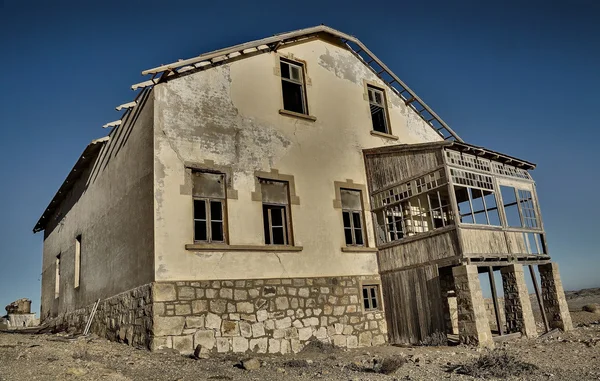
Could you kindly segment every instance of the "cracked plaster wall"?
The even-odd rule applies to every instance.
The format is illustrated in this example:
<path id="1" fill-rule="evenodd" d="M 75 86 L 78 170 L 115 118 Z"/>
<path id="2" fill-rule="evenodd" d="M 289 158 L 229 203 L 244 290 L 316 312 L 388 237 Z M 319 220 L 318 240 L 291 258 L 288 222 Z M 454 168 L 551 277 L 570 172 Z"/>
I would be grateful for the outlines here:
<path id="1" fill-rule="evenodd" d="M 368 102 L 362 98 L 365 90 L 363 80 L 380 83 L 376 76 L 350 53 L 342 48 L 322 40 L 314 40 L 281 49 L 278 53 L 261 54 L 172 80 L 155 86 L 155 261 L 156 280 L 194 280 L 332 276 L 377 274 L 377 262 L 375 253 L 343 253 L 340 248 L 344 245 L 341 211 L 332 207 L 335 196 L 334 182 L 350 179 L 359 184 L 367 184 L 361 149 L 391 144 L 412 143 L 440 140 L 439 136 L 388 90 L 388 98 L 392 132 L 400 138 L 395 140 L 373 136 Z M 304 247 L 302 251 L 290 253 L 217 251 L 211 252 L 193 252 L 185 249 L 185 244 L 193 243 L 191 196 L 180 190 L 186 183 L 185 161 L 200 163 L 211 159 L 216 165 L 233 167 L 233 187 L 238 193 L 237 200 L 227 200 L 229 243 L 233 245 L 264 245 L 261 203 L 251 200 L 251 193 L 255 191 L 254 172 L 276 169 L 283 174 L 294 176 L 299 205 L 291 205 L 291 212 L 295 245 Z M 278 54 L 290 55 L 307 63 L 307 93 L 309 113 L 317 118 L 314 122 L 278 114 L 282 107 L 281 80 L 277 73 Z M 369 246 L 375 247 L 371 216 L 366 212 L 366 230 Z"/>

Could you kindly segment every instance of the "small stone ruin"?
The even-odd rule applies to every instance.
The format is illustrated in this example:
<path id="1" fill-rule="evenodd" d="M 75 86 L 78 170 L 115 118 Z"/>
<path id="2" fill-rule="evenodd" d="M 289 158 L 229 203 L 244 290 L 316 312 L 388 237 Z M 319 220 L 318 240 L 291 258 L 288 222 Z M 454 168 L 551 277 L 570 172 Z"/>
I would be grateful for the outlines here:
<path id="1" fill-rule="evenodd" d="M 11 303 L 6 306 L 7 315 L 0 318 L 0 329 L 5 329 L 9 330 L 16 329 L 20 329 L 37 326 L 39 324 L 39 320 L 35 318 L 35 313 L 31 313 L 31 300 L 26 298 L 22 298 Z"/>

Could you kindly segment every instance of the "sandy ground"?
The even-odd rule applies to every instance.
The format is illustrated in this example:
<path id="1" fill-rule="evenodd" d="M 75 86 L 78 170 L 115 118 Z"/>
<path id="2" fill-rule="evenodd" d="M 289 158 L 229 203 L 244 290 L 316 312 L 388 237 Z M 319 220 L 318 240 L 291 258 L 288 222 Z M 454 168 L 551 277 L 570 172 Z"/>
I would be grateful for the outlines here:
<path id="1" fill-rule="evenodd" d="M 197 360 L 170 352 L 154 353 L 93 337 L 69 340 L 59 335 L 42 334 L 38 335 L 0 333 L 0 381 L 27 380 L 186 380 L 309 380 L 317 378 L 328 380 L 418 380 L 473 379 L 473 377 L 455 373 L 453 369 L 476 359 L 489 351 L 465 346 L 433 347 L 398 347 L 389 345 L 373 348 L 350 350 L 325 350 L 315 349 L 294 355 L 284 356 L 255 356 L 263 365 L 257 370 L 246 370 L 239 367 L 240 361 L 248 356 L 230 355 Z M 580 298 L 576 296 L 569 299 L 574 323 L 577 327 L 573 332 L 559 333 L 550 338 L 538 339 L 520 339 L 496 345 L 501 349 L 525 362 L 536 365 L 539 369 L 532 374 L 508 377 L 513 380 L 600 380 L 600 315 L 581 311 Z M 403 364 L 394 373 L 387 375 L 372 372 L 374 360 L 378 362 L 390 358 L 402 360 Z M 600 301 L 600 293 L 593 295 L 586 295 L 584 304 Z"/>

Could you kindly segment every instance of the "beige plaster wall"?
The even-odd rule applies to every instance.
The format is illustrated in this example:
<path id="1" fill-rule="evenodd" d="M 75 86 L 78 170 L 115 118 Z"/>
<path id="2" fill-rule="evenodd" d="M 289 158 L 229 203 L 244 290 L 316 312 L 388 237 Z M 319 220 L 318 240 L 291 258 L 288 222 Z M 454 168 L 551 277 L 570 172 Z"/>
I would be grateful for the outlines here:
<path id="1" fill-rule="evenodd" d="M 377 274 L 376 253 L 345 253 L 340 250 L 344 246 L 341 211 L 333 206 L 335 182 L 350 179 L 359 184 L 366 184 L 362 149 L 390 144 L 423 142 L 441 140 L 438 134 L 388 89 L 387 94 L 392 133 L 398 136 L 398 140 L 373 136 L 369 105 L 365 98 L 365 80 L 383 85 L 371 71 L 347 50 L 322 40 L 314 40 L 281 49 L 276 53 L 261 54 L 155 85 L 155 255 L 157 280 L 229 279 L 363 275 Z M 184 163 L 201 163 L 211 159 L 217 166 L 230 166 L 233 171 L 233 186 L 239 198 L 227 200 L 229 243 L 233 245 L 264 245 L 261 202 L 251 200 L 251 193 L 255 191 L 254 171 L 278 170 L 281 174 L 294 175 L 296 193 L 301 203 L 291 206 L 294 244 L 304 248 L 299 252 L 193 252 L 185 249 L 185 244 L 193 243 L 191 187 Z M 308 108 L 315 121 L 282 115 L 281 80 L 279 76 L 279 54 L 306 62 Z M 370 214 L 366 212 L 366 229 L 370 248 L 375 246 Z M 367 195 L 363 197 L 368 208 Z"/>
<path id="2" fill-rule="evenodd" d="M 112 131 L 109 142 L 104 145 L 95 161 L 84 171 L 45 228 L 43 251 L 41 305 L 41 318 L 74 311 L 93 303 L 99 298 L 103 299 L 151 282 L 154 276 L 153 253 L 153 147 L 153 101 L 151 93 L 124 124 Z M 78 235 L 82 235 L 80 287 L 74 288 L 75 264 L 75 240 Z M 55 262 L 57 254 L 61 254 L 60 297 L 55 299 Z"/>

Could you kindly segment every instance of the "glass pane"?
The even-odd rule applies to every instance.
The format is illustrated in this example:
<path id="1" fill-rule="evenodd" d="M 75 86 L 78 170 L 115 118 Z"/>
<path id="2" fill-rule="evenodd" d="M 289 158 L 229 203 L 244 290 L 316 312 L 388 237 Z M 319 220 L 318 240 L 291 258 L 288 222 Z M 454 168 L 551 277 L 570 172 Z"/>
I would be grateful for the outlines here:
<path id="1" fill-rule="evenodd" d="M 430 204 L 431 204 L 432 209 L 435 209 L 441 206 L 439 204 L 439 199 L 437 193 L 431 193 L 429 194 L 428 195 Z"/>
<path id="2" fill-rule="evenodd" d="M 352 213 L 353 220 L 353 224 L 354 228 L 361 228 L 362 226 L 361 219 L 361 215 L 359 212 L 356 212 Z"/>
<path id="3" fill-rule="evenodd" d="M 358 210 L 362 210 L 361 196 L 361 192 L 356 190 L 344 189 L 340 189 L 341 201 L 342 207 L 343 209 Z"/>
<path id="4" fill-rule="evenodd" d="M 206 220 L 206 205 L 205 200 L 194 200 L 194 219 L 197 219 Z"/>
<path id="5" fill-rule="evenodd" d="M 467 188 L 463 187 L 455 187 L 455 193 L 461 218 L 461 222 L 466 223 L 474 223 L 471 209 L 469 201 L 469 196 Z"/>
<path id="6" fill-rule="evenodd" d="M 516 198 L 515 189 L 512 187 L 504 186 L 500 186 L 500 189 L 504 205 L 512 204 L 517 202 Z"/>
<path id="7" fill-rule="evenodd" d="M 290 75 L 289 64 L 286 63 L 282 61 L 280 62 L 281 76 L 284 78 L 290 78 Z"/>
<path id="8" fill-rule="evenodd" d="M 490 221 L 490 225 L 499 226 L 501 225 L 500 219 L 495 196 L 493 192 L 484 191 L 484 198 L 486 206 L 488 212 L 488 216 Z"/>
<path id="9" fill-rule="evenodd" d="M 387 128 L 387 123 L 385 114 L 385 110 L 381 107 L 372 105 L 370 106 L 373 126 L 373 130 L 384 133 L 388 133 Z"/>
<path id="10" fill-rule="evenodd" d="M 283 216 L 283 208 L 279 207 L 272 207 L 271 210 L 271 222 L 273 227 L 282 227 L 284 223 Z"/>
<path id="11" fill-rule="evenodd" d="M 264 230 L 265 244 L 271 244 L 270 236 L 269 221 L 268 216 L 269 206 L 265 205 L 263 205 L 263 220 Z"/>
<path id="12" fill-rule="evenodd" d="M 500 189 L 502 197 L 508 226 L 513 227 L 521 227 L 522 225 L 517 204 L 515 188 L 506 186 L 500 186 Z"/>
<path id="13" fill-rule="evenodd" d="M 344 228 L 351 228 L 350 221 L 350 212 L 344 211 L 343 212 L 343 224 Z"/>
<path id="14" fill-rule="evenodd" d="M 272 228 L 273 234 L 273 244 L 278 245 L 284 245 L 285 243 L 285 232 L 284 227 L 274 227 Z"/>
<path id="15" fill-rule="evenodd" d="M 302 80 L 301 79 L 301 73 L 300 68 L 296 66 L 290 65 L 291 80 L 292 79 L 298 81 Z"/>
<path id="16" fill-rule="evenodd" d="M 483 202 L 483 196 L 482 191 L 478 189 L 470 188 L 469 191 L 471 195 L 473 208 L 473 212 L 475 219 L 475 224 L 487 224 L 487 219 L 485 213 Z"/>
<path id="17" fill-rule="evenodd" d="M 362 245 L 364 244 L 362 234 L 362 229 L 354 229 L 356 244 L 358 245 Z"/>
<path id="18" fill-rule="evenodd" d="M 207 241 L 207 226 L 206 221 L 195 221 L 194 226 L 194 240 L 197 241 Z"/>
<path id="19" fill-rule="evenodd" d="M 223 220 L 222 211 L 222 203 L 219 201 L 210 201 L 210 210 L 211 220 L 214 221 L 221 221 Z"/>
<path id="20" fill-rule="evenodd" d="M 223 227 L 223 223 L 219 222 L 211 221 L 211 236 L 212 241 L 216 241 L 220 242 L 224 241 Z"/>
<path id="21" fill-rule="evenodd" d="M 261 187 L 262 200 L 266 203 L 288 205 L 288 183 L 284 181 L 276 181 L 265 179 L 259 179 Z"/>
<path id="22" fill-rule="evenodd" d="M 197 197 L 212 198 L 225 198 L 225 174 L 192 171 L 193 189 L 193 196 Z"/>
<path id="23" fill-rule="evenodd" d="M 363 297 L 364 299 L 368 299 L 369 295 L 368 290 L 367 288 L 363 288 Z"/>
<path id="24" fill-rule="evenodd" d="M 350 229 L 344 229 L 345 241 L 346 245 L 351 245 L 353 244 L 352 237 L 352 230 Z"/>
<path id="25" fill-rule="evenodd" d="M 290 111 L 304 114 L 305 113 L 303 101 L 303 92 L 302 85 L 294 83 L 287 81 L 282 81 L 283 99 L 284 109 Z"/>

